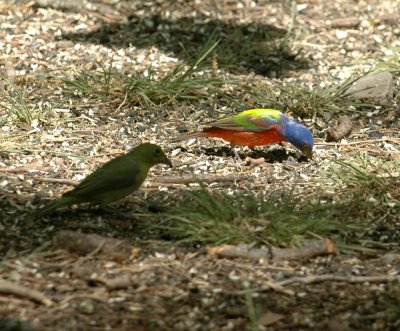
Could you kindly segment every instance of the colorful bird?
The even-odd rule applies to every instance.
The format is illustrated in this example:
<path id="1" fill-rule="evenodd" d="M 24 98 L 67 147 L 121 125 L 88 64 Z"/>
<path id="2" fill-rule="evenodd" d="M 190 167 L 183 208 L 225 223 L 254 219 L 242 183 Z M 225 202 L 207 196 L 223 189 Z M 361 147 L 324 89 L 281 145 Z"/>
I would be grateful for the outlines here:
<path id="1" fill-rule="evenodd" d="M 146 178 L 150 168 L 156 164 L 163 163 L 172 166 L 171 162 L 158 145 L 148 143 L 144 143 L 136 147 L 126 154 L 113 159 L 103 165 L 87 177 L 74 189 L 63 194 L 61 198 L 51 202 L 37 211 L 33 217 L 39 217 L 57 208 L 74 204 L 87 202 L 104 205 L 119 200 L 135 191 L 139 188 Z"/>
<path id="2" fill-rule="evenodd" d="M 305 154 L 308 158 L 312 158 L 313 136 L 309 129 L 294 120 L 289 118 L 278 110 L 270 109 L 250 109 L 242 112 L 238 114 L 226 117 L 211 123 L 210 127 L 198 132 L 175 139 L 174 142 L 186 139 L 204 137 L 221 138 L 229 142 L 233 146 L 246 146 L 250 147 L 266 145 L 285 141 L 289 142 Z M 234 148 L 236 159 L 241 159 Z"/>

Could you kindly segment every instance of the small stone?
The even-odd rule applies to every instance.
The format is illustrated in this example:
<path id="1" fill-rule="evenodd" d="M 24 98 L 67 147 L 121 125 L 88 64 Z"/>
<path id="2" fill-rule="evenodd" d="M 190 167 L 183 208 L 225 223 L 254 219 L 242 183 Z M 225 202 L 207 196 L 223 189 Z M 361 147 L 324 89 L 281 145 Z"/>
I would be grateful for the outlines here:
<path id="1" fill-rule="evenodd" d="M 339 39 L 344 39 L 348 37 L 348 33 L 346 31 L 338 30 L 336 32 L 336 37 Z"/>
<path id="2" fill-rule="evenodd" d="M 340 18 L 332 20 L 330 25 L 331 25 L 332 28 L 353 28 L 357 27 L 360 23 L 360 19 L 356 17 L 348 17 L 346 18 Z"/>
<path id="3" fill-rule="evenodd" d="M 86 314 L 93 314 L 95 309 L 94 304 L 93 306 L 93 301 L 89 299 L 82 301 L 79 306 L 79 310 L 83 313 Z"/>
<path id="4" fill-rule="evenodd" d="M 393 98 L 393 75 L 389 72 L 384 71 L 376 73 L 370 74 L 363 77 L 356 81 L 347 91 L 352 97 L 359 99 L 373 99 L 385 102 Z"/>
<path id="5" fill-rule="evenodd" d="M 396 161 L 400 161 L 400 152 L 396 152 L 391 154 L 391 159 Z"/>
<path id="6" fill-rule="evenodd" d="M 6 184 L 7 186 L 9 182 L 8 181 L 4 179 L 4 181 L 3 179 L 0 183 L 0 187 L 2 188 L 6 186 Z"/>
<path id="7" fill-rule="evenodd" d="M 397 264 L 400 260 L 400 254 L 394 253 L 387 253 L 380 257 L 380 259 L 381 261 L 386 264 Z"/>
<path id="8" fill-rule="evenodd" d="M 63 41 L 58 41 L 57 44 L 57 48 L 64 49 L 68 49 L 72 47 L 73 47 L 74 43 L 72 41 L 66 40 L 61 40 Z"/>
<path id="9" fill-rule="evenodd" d="M 15 319 L 11 317 L 7 317 L 0 320 L 0 330 L 7 331 L 34 331 L 36 330 L 28 321 L 18 320 L 20 319 Z"/>
<path id="10" fill-rule="evenodd" d="M 176 148 L 178 149 L 174 149 L 171 153 L 171 157 L 177 156 L 181 151 L 181 148 Z"/>

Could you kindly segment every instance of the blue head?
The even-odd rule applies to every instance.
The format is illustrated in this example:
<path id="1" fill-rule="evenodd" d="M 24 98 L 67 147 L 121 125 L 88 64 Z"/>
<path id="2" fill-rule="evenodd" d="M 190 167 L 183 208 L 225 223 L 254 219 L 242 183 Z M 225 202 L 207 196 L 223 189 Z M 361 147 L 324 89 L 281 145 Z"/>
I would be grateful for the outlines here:
<path id="1" fill-rule="evenodd" d="M 313 145 L 314 141 L 313 136 L 309 129 L 302 125 L 291 119 L 287 120 L 284 131 L 284 135 L 289 142 L 305 154 L 308 158 L 312 158 L 312 153 Z"/>

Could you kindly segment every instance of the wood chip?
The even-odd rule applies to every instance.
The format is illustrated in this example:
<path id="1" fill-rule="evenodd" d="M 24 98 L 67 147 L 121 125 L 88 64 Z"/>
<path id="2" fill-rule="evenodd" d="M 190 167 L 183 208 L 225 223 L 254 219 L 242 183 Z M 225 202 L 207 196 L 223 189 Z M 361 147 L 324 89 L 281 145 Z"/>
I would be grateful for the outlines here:
<path id="1" fill-rule="evenodd" d="M 54 239 L 54 244 L 56 248 L 63 249 L 76 254 L 83 256 L 90 254 L 95 255 L 92 253 L 98 251 L 97 253 L 107 257 L 112 260 L 120 262 L 130 260 L 133 255 L 137 255 L 137 248 L 133 247 L 127 240 L 121 240 L 102 236 L 95 234 L 87 234 L 71 231 L 64 230 L 59 232 Z"/>
<path id="2" fill-rule="evenodd" d="M 208 253 L 211 255 L 215 255 L 222 257 L 236 258 L 241 257 L 248 258 L 254 260 L 264 259 L 267 260 L 290 260 L 305 259 L 317 256 L 319 255 L 332 254 L 336 253 L 336 246 L 330 239 L 323 239 L 321 240 L 317 240 L 305 246 L 298 248 L 274 248 L 272 247 L 268 249 L 258 248 L 253 248 L 246 245 L 235 246 L 229 245 L 223 245 L 221 246 L 208 248 Z"/>
<path id="3" fill-rule="evenodd" d="M 39 303 L 41 303 L 47 306 L 51 306 L 53 304 L 52 300 L 46 297 L 45 295 L 38 291 L 24 286 L 7 281 L 3 280 L 0 280 L 0 293 L 5 294 L 9 294 L 16 295 L 16 296 L 28 298 Z"/>
<path id="4" fill-rule="evenodd" d="M 344 115 L 339 118 L 338 122 L 339 122 L 337 126 L 329 128 L 327 131 L 327 141 L 332 141 L 336 142 L 339 141 L 346 136 L 349 135 L 353 128 L 353 125 L 351 120 L 349 116 L 348 115 Z"/>

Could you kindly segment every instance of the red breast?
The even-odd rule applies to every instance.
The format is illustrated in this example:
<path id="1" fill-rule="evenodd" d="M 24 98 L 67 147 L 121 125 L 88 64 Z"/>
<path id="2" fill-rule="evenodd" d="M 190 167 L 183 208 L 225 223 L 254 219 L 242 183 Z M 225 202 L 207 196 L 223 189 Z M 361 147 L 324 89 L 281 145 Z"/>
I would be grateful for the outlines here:
<path id="1" fill-rule="evenodd" d="M 233 146 L 237 145 L 250 147 L 266 145 L 284 141 L 287 141 L 282 134 L 275 130 L 261 131 L 257 132 L 251 131 L 240 131 L 223 129 L 212 127 L 210 127 L 196 134 L 195 133 L 196 137 L 211 137 L 220 138 L 225 140 L 229 142 Z"/>

